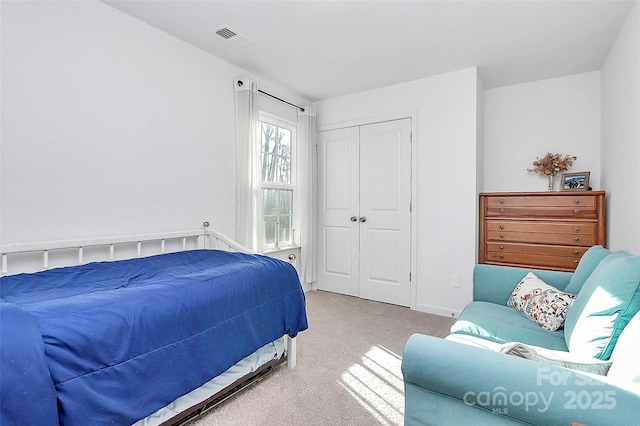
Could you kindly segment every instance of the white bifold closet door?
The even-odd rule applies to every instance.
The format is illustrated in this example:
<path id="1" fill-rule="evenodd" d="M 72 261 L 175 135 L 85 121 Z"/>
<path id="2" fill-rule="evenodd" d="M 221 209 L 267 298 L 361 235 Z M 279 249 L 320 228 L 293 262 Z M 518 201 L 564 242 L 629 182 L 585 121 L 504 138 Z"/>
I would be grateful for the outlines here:
<path id="1" fill-rule="evenodd" d="M 411 236 L 411 119 L 404 119 L 321 132 L 318 139 L 318 193 L 319 221 L 318 274 L 317 289 L 325 290 L 405 306 L 410 306 Z"/>

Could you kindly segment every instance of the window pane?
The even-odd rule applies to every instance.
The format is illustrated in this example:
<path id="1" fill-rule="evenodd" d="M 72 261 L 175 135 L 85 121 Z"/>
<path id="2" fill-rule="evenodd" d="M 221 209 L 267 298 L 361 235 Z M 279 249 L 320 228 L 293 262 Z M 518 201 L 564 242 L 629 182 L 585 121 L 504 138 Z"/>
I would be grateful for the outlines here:
<path id="1" fill-rule="evenodd" d="M 285 184 L 291 184 L 291 163 L 290 158 L 283 156 L 279 156 L 277 159 L 276 174 L 273 182 Z"/>
<path id="2" fill-rule="evenodd" d="M 264 240 L 265 244 L 271 245 L 275 244 L 275 224 L 277 221 L 277 217 L 265 217 L 264 222 Z"/>
<path id="3" fill-rule="evenodd" d="M 291 216 L 281 216 L 279 219 L 279 225 L 280 243 L 284 242 L 291 243 Z"/>
<path id="4" fill-rule="evenodd" d="M 272 245 L 276 243 L 275 232 L 276 234 L 275 224 L 277 223 L 279 227 L 278 235 L 279 239 L 277 240 L 278 244 L 283 243 L 291 243 L 292 237 L 291 232 L 292 228 L 293 190 L 285 189 L 263 188 L 264 224 L 264 244 L 268 245 Z"/>
<path id="5" fill-rule="evenodd" d="M 278 183 L 289 184 L 291 183 L 291 131 L 287 129 L 279 129 L 280 140 L 278 153 L 279 157 L 278 162 L 278 170 L 277 181 Z"/>
<path id="6" fill-rule="evenodd" d="M 273 167 L 273 164 L 276 158 L 273 154 L 274 138 L 276 127 L 262 121 L 261 126 L 261 134 L 262 138 L 261 143 L 262 172 L 262 181 L 270 181 L 269 176 Z"/>
<path id="7" fill-rule="evenodd" d="M 263 122 L 261 123 L 262 137 L 261 145 L 262 163 L 262 178 L 263 182 L 287 184 L 291 184 L 291 145 L 292 131 Z"/>
<path id="8" fill-rule="evenodd" d="M 280 200 L 279 213 L 284 214 L 291 215 L 292 211 L 292 198 L 293 190 L 281 190 L 280 195 Z"/>
<path id="9" fill-rule="evenodd" d="M 262 122 L 262 152 L 271 152 L 273 148 L 274 138 L 274 134 L 276 130 L 276 127 L 267 123 Z"/>
<path id="10" fill-rule="evenodd" d="M 279 195 L 280 190 L 275 189 L 263 188 L 263 201 L 264 205 L 263 210 L 263 215 L 268 216 L 278 215 L 280 210 Z"/>

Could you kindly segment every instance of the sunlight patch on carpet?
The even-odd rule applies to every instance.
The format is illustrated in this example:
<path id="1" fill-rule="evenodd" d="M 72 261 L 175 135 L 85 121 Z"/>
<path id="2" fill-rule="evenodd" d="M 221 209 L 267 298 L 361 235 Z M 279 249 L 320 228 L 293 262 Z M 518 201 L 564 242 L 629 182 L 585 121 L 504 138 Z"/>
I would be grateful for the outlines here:
<path id="1" fill-rule="evenodd" d="M 398 426 L 403 425 L 404 409 L 404 400 L 403 383 L 401 369 L 401 357 L 380 345 L 375 345 L 362 357 L 360 362 L 353 365 L 342 374 L 338 382 L 344 388 L 375 418 L 383 425 Z"/>

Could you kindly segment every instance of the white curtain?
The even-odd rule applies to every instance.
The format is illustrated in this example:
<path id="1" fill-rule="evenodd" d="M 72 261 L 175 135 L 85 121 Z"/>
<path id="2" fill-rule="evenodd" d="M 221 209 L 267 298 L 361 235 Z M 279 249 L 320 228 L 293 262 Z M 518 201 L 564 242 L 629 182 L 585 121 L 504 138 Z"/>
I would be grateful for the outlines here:
<path id="1" fill-rule="evenodd" d="M 257 192 L 259 188 L 257 169 L 259 162 L 259 151 L 258 146 L 259 132 L 258 91 L 257 84 L 249 80 L 234 80 L 235 94 L 236 152 L 236 240 L 247 247 L 257 250 L 258 201 Z"/>
<path id="2" fill-rule="evenodd" d="M 316 117 L 315 108 L 305 106 L 304 111 L 298 111 L 298 137 L 297 142 L 298 172 L 298 196 L 300 200 L 300 231 L 299 235 L 301 250 L 301 274 L 303 282 L 309 284 L 315 281 L 317 277 L 316 264 L 316 253 L 315 249 L 317 234 L 316 228 L 317 220 L 316 173 L 317 169 L 316 138 Z"/>

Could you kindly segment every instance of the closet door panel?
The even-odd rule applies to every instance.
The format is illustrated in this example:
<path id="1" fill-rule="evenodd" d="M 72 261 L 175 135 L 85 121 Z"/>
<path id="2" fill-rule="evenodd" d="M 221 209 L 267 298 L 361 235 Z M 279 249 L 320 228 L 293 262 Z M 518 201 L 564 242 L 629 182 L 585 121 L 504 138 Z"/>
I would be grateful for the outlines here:
<path id="1" fill-rule="evenodd" d="M 349 128 L 319 133 L 318 144 L 318 208 L 319 234 L 318 261 L 318 274 L 317 289 L 358 296 L 359 266 L 358 254 L 359 250 L 359 171 L 359 128 Z"/>
<path id="2" fill-rule="evenodd" d="M 360 278 L 359 291 L 360 297 L 406 306 L 410 304 L 410 238 L 411 215 L 410 211 L 411 195 L 411 121 L 407 119 L 362 126 L 360 132 L 360 216 L 367 219 L 360 222 Z"/>

